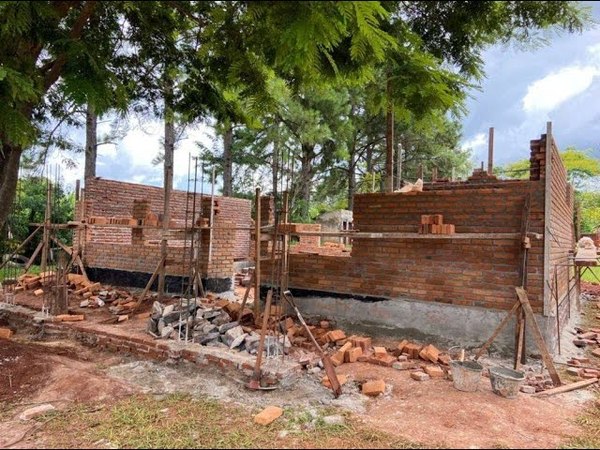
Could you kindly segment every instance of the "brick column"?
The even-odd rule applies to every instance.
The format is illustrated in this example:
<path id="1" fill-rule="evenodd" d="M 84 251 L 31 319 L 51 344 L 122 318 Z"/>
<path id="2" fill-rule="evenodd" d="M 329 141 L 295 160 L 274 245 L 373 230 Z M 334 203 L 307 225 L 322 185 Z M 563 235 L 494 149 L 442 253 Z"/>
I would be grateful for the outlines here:
<path id="1" fill-rule="evenodd" d="M 151 211 L 151 201 L 144 199 L 133 199 L 132 217 L 138 221 L 138 225 L 141 225 L 146 217 Z M 144 233 L 143 228 L 132 228 L 132 245 L 144 245 Z"/>

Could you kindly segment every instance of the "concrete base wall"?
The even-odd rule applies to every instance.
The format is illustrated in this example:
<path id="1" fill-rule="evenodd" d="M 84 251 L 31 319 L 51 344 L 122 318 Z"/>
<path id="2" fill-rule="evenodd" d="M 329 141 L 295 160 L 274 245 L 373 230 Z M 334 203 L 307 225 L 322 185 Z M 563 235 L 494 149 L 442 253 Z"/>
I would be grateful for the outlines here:
<path id="1" fill-rule="evenodd" d="M 85 267 L 90 279 L 94 281 L 117 286 L 128 287 L 144 288 L 150 279 L 152 275 L 151 273 L 130 271 L 93 267 Z M 202 282 L 205 290 L 209 292 L 220 293 L 231 291 L 233 288 L 233 279 L 229 277 L 227 278 L 202 278 Z M 182 293 L 182 289 L 186 286 L 188 277 L 167 275 L 165 278 L 165 289 L 168 294 L 178 294 Z M 158 277 L 154 282 L 150 289 L 154 291 L 158 289 Z"/>
<path id="2" fill-rule="evenodd" d="M 453 346 L 468 349 L 481 347 L 505 317 L 507 312 L 488 308 L 466 307 L 406 299 L 362 299 L 312 295 L 295 297 L 299 310 L 307 317 L 323 317 L 336 320 L 338 325 L 350 332 L 393 337 L 400 339 L 407 338 L 436 344 L 448 348 Z M 513 318 L 493 343 L 490 350 L 505 355 L 514 354 L 515 322 Z M 544 317 L 536 314 L 536 320 L 549 350 L 554 353 L 557 341 L 556 331 L 552 324 L 556 321 L 556 317 Z M 527 353 L 540 354 L 528 329 L 526 339 Z M 566 324 L 561 324 L 561 330 L 566 329 Z"/>

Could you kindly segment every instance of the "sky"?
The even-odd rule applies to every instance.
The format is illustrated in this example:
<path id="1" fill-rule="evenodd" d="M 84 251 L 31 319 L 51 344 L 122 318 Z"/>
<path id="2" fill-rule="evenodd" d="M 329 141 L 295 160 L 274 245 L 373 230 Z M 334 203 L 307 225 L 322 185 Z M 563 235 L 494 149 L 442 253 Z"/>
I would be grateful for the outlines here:
<path id="1" fill-rule="evenodd" d="M 489 127 L 494 127 L 494 164 L 500 165 L 529 157 L 529 140 L 538 138 L 546 129 L 546 123 L 551 120 L 554 138 L 561 150 L 571 145 L 579 149 L 593 149 L 595 157 L 600 157 L 600 26 L 579 34 L 552 36 L 549 45 L 538 49 L 526 50 L 496 46 L 491 48 L 484 53 L 486 77 L 481 84 L 481 91 L 471 92 L 471 97 L 467 103 L 468 113 L 463 122 L 464 147 L 472 148 L 475 162 L 487 161 L 488 135 Z M 585 2 L 592 5 L 594 19 L 600 22 L 600 3 Z"/>
<path id="2" fill-rule="evenodd" d="M 493 46 L 483 53 L 486 75 L 478 90 L 472 91 L 467 102 L 468 113 L 463 119 L 463 146 L 473 150 L 473 162 L 477 167 L 482 160 L 487 163 L 487 139 L 489 127 L 494 127 L 494 165 L 501 165 L 529 157 L 529 142 L 545 132 L 547 122 L 551 121 L 556 142 L 561 149 L 571 146 L 581 149 L 593 149 L 595 157 L 600 157 L 600 25 L 577 34 L 551 35 L 549 44 L 540 48 L 523 50 L 512 46 Z M 97 163 L 97 175 L 106 178 L 161 186 L 162 182 L 162 166 L 151 163 L 160 150 L 163 128 L 160 122 L 150 122 L 140 126 L 134 123 L 124 138 L 116 143 L 99 147 Z M 212 128 L 203 124 L 187 130 L 175 153 L 174 170 L 174 186 L 185 191 L 187 185 L 189 154 L 197 154 L 197 141 L 212 149 L 216 145 Z M 63 177 L 68 189 L 75 185 L 75 179 L 83 179 L 83 155 L 75 156 L 76 168 L 63 170 Z M 592 6 L 594 19 L 600 23 L 600 3 L 586 2 Z M 98 129 L 100 137 L 109 130 L 110 123 L 100 123 Z M 84 130 L 77 130 L 74 137 L 84 143 Z M 63 157 L 59 155 L 53 155 L 50 163 L 59 163 Z M 205 177 L 204 191 L 210 189 L 209 178 Z"/>

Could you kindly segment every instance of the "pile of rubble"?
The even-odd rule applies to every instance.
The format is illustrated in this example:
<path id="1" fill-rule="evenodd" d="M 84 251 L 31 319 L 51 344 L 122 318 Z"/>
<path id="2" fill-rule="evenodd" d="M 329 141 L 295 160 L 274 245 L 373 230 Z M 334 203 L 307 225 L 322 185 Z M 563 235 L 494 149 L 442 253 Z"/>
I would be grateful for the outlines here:
<path id="1" fill-rule="evenodd" d="M 154 302 L 147 329 L 148 333 L 157 338 L 183 340 L 191 341 L 206 346 L 235 349 L 253 354 L 257 353 L 260 337 L 259 333 L 253 325 L 253 313 L 246 307 L 240 317 L 241 305 L 227 300 L 214 300 L 210 298 L 194 298 L 192 299 L 180 299 L 178 304 L 164 305 L 158 302 Z M 288 352 L 291 344 L 288 338 L 282 335 L 277 336 L 270 332 L 265 338 L 265 350 L 269 356 Z"/>
<path id="2" fill-rule="evenodd" d="M 80 308 L 99 308 L 109 304 L 108 308 L 111 313 L 117 315 L 122 315 L 126 314 L 134 309 L 136 302 L 133 296 L 128 290 L 109 288 L 99 283 L 90 282 L 85 276 L 77 274 L 67 274 L 68 286 L 72 294 L 78 298 Z"/>
<path id="3" fill-rule="evenodd" d="M 235 283 L 236 285 L 240 286 L 245 287 L 249 286 L 252 280 L 252 273 L 254 269 L 254 267 L 246 267 L 248 268 L 243 268 L 242 267 L 241 272 L 239 272 L 234 275 Z"/>
<path id="4" fill-rule="evenodd" d="M 50 286 L 56 282 L 56 275 L 54 271 L 46 271 L 37 275 L 28 273 L 20 276 L 18 278 L 13 289 L 15 293 L 27 290 L 33 291 L 34 295 L 39 296 L 44 294 L 43 287 Z M 4 280 L 3 284 L 8 284 L 8 280 Z"/>
<path id="5" fill-rule="evenodd" d="M 577 327 L 576 329 L 575 327 L 576 337 L 573 341 L 574 345 L 580 348 L 585 348 L 589 346 L 596 347 L 592 352 L 593 355 L 600 357 L 600 328 L 591 328 L 587 330 Z"/>
<path id="6" fill-rule="evenodd" d="M 347 337 L 343 331 L 338 329 L 329 330 L 330 325 L 329 321 L 321 321 L 318 326 L 308 326 L 318 343 L 331 354 L 331 361 L 336 367 L 346 363 L 363 362 L 403 370 L 410 370 L 412 378 L 421 381 L 431 378 L 445 377 L 449 371 L 448 365 L 451 360 L 450 356 L 442 352 L 432 345 L 420 345 L 404 339 L 391 349 L 381 346 L 373 346 L 370 337 L 354 335 Z M 287 334 L 293 345 L 313 350 L 312 344 L 307 339 L 304 330 L 296 325 L 291 319 L 286 319 L 288 325 Z M 310 370 L 320 364 L 318 358 L 305 357 L 300 363 Z"/>

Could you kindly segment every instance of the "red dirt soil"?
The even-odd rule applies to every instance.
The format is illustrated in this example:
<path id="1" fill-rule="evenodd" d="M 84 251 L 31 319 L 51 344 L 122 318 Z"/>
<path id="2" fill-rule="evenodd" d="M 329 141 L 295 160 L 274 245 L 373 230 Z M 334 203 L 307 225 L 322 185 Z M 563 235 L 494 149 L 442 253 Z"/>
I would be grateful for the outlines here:
<path id="1" fill-rule="evenodd" d="M 363 421 L 382 431 L 394 433 L 411 441 L 432 446 L 441 444 L 454 448 L 487 448 L 496 447 L 521 448 L 556 448 L 567 438 L 576 434 L 578 429 L 573 420 L 584 409 L 572 401 L 572 397 L 564 395 L 543 399 L 520 393 L 517 399 L 506 399 L 493 394 L 488 378 L 482 377 L 478 392 L 462 392 L 455 389 L 450 381 L 442 379 L 431 379 L 423 382 L 413 381 L 408 372 L 362 363 L 340 365 L 335 371 L 359 382 L 370 379 L 383 378 L 387 385 L 392 385 L 392 395 L 379 397 L 369 401 L 367 413 L 360 416 Z"/>

